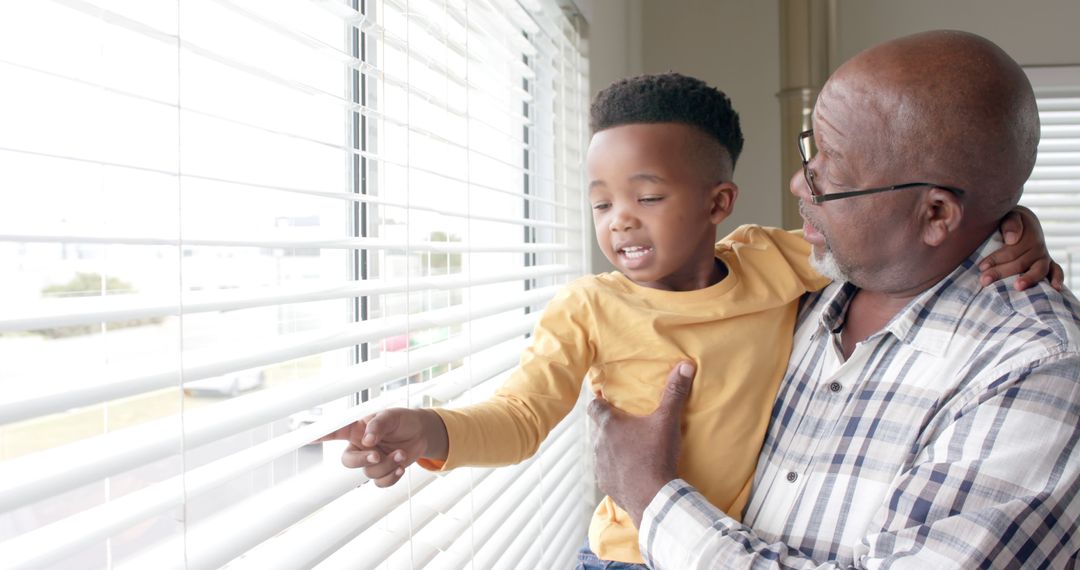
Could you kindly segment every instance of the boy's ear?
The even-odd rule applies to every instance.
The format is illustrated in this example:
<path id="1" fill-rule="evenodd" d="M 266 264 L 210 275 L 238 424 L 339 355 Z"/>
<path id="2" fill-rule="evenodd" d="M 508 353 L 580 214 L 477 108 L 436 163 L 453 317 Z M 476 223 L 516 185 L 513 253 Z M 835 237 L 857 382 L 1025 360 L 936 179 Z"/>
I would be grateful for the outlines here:
<path id="1" fill-rule="evenodd" d="M 926 245 L 933 247 L 941 245 L 950 234 L 958 230 L 963 219 L 964 210 L 963 205 L 954 193 L 938 188 L 931 188 L 927 194 L 923 204 L 924 211 L 923 240 Z"/>
<path id="2" fill-rule="evenodd" d="M 722 182 L 710 188 L 708 196 L 708 202 L 710 221 L 715 224 L 718 224 L 728 217 L 733 210 L 738 194 L 738 187 L 732 182 Z"/>

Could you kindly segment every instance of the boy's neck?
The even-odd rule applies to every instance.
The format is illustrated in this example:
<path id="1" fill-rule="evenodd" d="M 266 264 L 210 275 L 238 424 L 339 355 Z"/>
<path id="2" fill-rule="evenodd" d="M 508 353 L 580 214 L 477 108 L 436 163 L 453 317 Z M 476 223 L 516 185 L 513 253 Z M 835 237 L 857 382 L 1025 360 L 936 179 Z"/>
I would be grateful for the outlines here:
<path id="1" fill-rule="evenodd" d="M 640 286 L 660 290 L 683 292 L 705 289 L 722 281 L 729 273 L 726 265 L 719 258 L 713 257 L 710 271 L 701 273 L 697 275 L 689 275 L 684 279 L 665 279 L 660 281 L 648 282 L 631 281 Z"/>

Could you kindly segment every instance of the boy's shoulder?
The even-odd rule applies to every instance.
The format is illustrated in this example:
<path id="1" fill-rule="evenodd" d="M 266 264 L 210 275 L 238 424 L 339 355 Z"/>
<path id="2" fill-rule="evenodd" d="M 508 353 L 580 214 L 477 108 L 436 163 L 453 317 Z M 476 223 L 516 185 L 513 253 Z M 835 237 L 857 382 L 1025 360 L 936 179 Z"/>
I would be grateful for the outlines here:
<path id="1" fill-rule="evenodd" d="M 633 291 L 626 277 L 615 271 L 605 273 L 584 275 L 577 278 L 563 286 L 548 304 L 549 309 L 575 312 L 582 311 L 592 312 L 599 306 L 608 306 L 613 298 L 620 298 L 624 300 L 629 296 L 633 296 Z"/>
<path id="2" fill-rule="evenodd" d="M 717 252 L 739 249 L 745 247 L 761 250 L 770 248 L 793 249 L 809 252 L 809 244 L 803 239 L 801 230 L 791 231 L 780 228 L 764 226 L 753 224 L 745 224 L 739 226 L 716 243 Z"/>
<path id="3" fill-rule="evenodd" d="M 591 298 L 617 292 L 624 292 L 629 290 L 626 277 L 616 271 L 584 275 L 570 282 L 562 289 L 561 293 L 567 296 L 576 296 L 584 298 Z"/>
<path id="4" fill-rule="evenodd" d="M 790 231 L 779 228 L 749 224 L 740 226 L 719 241 L 715 248 L 715 255 L 726 263 L 732 273 L 753 280 L 761 281 L 764 287 L 790 286 L 801 296 L 802 292 L 819 290 L 828 284 L 829 280 L 817 273 L 810 264 L 811 245 L 804 239 L 801 230 Z"/>

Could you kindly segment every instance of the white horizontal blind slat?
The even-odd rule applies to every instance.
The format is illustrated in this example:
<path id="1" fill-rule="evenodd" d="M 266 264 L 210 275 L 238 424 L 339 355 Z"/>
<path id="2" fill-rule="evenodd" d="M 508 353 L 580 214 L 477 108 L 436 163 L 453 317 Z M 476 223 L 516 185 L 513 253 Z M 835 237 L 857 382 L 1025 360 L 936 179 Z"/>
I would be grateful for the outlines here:
<path id="1" fill-rule="evenodd" d="M 259 366 L 321 353 L 403 333 L 409 330 L 465 323 L 472 319 L 544 303 L 553 295 L 557 287 L 530 291 L 516 298 L 480 307 L 460 306 L 419 315 L 375 319 L 351 325 L 329 334 L 325 331 L 289 335 L 276 342 L 274 346 L 265 346 L 247 354 L 222 357 L 219 350 L 186 355 L 182 374 L 185 382 L 210 378 Z M 47 387 L 44 391 L 27 390 L 0 403 L 0 425 L 29 418 L 176 385 L 181 375 L 181 370 L 156 370 L 121 374 L 121 379 L 101 381 L 96 385 L 62 391 Z"/>
<path id="2" fill-rule="evenodd" d="M 376 526 L 367 530 L 350 543 L 356 545 L 363 544 L 368 567 L 375 568 L 380 560 L 385 560 L 389 567 L 423 566 L 438 551 L 429 544 L 432 540 L 442 542 L 443 537 L 433 536 L 425 531 L 430 523 L 436 519 L 439 511 L 433 507 L 429 498 L 431 490 L 427 488 L 414 494 L 409 502 L 400 506 L 398 511 Z M 535 487 L 526 484 L 530 479 L 536 480 L 538 455 L 524 462 L 504 469 L 512 472 L 509 486 L 495 485 L 503 488 L 495 500 L 486 500 L 480 505 L 473 504 L 473 520 L 489 515 L 492 510 L 504 505 L 511 505 L 507 510 L 527 519 L 533 515 L 524 504 L 523 497 L 535 493 Z M 573 435 L 573 429 L 555 430 L 549 437 L 550 443 L 549 449 L 564 451 L 570 443 L 565 441 Z M 483 489 L 485 495 L 492 491 Z M 436 533 L 443 528 L 434 528 Z"/>
<path id="3" fill-rule="evenodd" d="M 565 517 L 561 520 L 575 521 L 561 527 L 558 533 L 551 542 L 553 548 L 545 549 L 540 567 L 547 568 L 568 567 L 574 563 L 576 553 L 580 548 L 587 533 L 586 518 L 579 516 L 574 516 L 574 510 L 582 510 L 585 499 L 583 492 L 577 491 L 562 506 L 558 516 Z"/>
<path id="4" fill-rule="evenodd" d="M 558 243 L 509 245 L 490 243 L 437 242 L 421 242 L 413 243 L 367 238 L 315 239 L 275 239 L 271 238 L 259 240 L 210 238 L 206 239 L 192 238 L 160 238 L 114 235 L 66 235 L 0 234 L 0 242 L 33 243 L 66 243 L 165 246 L 204 246 L 297 249 L 393 250 L 428 251 L 442 253 L 478 253 L 489 252 L 522 253 L 561 252 L 573 251 L 570 246 Z"/>
<path id="5" fill-rule="evenodd" d="M 137 294 L 87 298 L 48 299 L 26 307 L 14 307 L 12 311 L 0 316 L 0 332 L 44 329 L 120 320 L 153 318 L 179 315 L 182 307 L 184 315 L 213 311 L 225 311 L 264 306 L 378 295 L 402 290 L 407 283 L 404 279 L 391 280 L 370 280 L 346 283 L 332 288 L 290 290 L 279 288 L 262 291 L 245 291 L 225 290 L 213 292 L 194 292 L 184 295 L 181 302 L 175 299 L 156 299 Z M 468 276 L 457 275 L 410 279 L 408 284 L 413 291 L 432 289 L 444 290 L 511 281 L 579 274 L 579 270 L 571 266 L 551 265 L 540 266 L 499 274 Z"/>
<path id="6" fill-rule="evenodd" d="M 373 525 L 375 518 L 356 513 L 357 507 L 338 508 L 336 502 L 294 527 L 287 533 L 273 539 L 237 562 L 239 568 L 263 568 L 272 561 L 277 560 L 289 567 L 310 567 L 321 560 L 320 568 L 373 566 L 395 547 L 399 547 L 408 537 L 408 532 L 388 532 L 376 528 L 375 533 L 383 533 L 387 540 L 377 541 L 356 539 L 347 547 L 339 549 L 325 546 L 351 538 Z M 506 469 L 458 470 L 450 473 L 430 486 L 410 494 L 413 504 L 423 504 L 431 522 L 419 529 L 414 529 L 414 540 L 427 544 L 429 531 L 434 531 L 438 535 L 450 529 L 459 533 L 469 525 L 471 502 L 464 497 L 469 491 L 470 479 L 476 488 L 472 503 L 481 499 L 481 509 L 502 495 L 503 490 L 525 469 L 524 464 Z M 555 450 L 568 430 L 560 426 L 552 434 L 540 455 L 549 449 Z M 407 483 L 404 479 L 400 484 L 388 489 L 402 493 Z M 414 559 L 422 567 L 423 553 L 416 552 Z M 412 525 L 419 525 L 414 506 Z M 409 507 L 403 504 L 401 511 Z M 327 557 L 335 549 L 337 553 Z M 396 523 L 400 527 L 408 524 Z"/>
<path id="7" fill-rule="evenodd" d="M 527 512 L 532 512 L 533 508 L 527 504 L 517 508 L 513 502 L 499 500 L 475 520 L 471 548 L 474 555 L 483 560 L 485 553 L 495 552 L 500 544 L 504 544 L 511 537 L 505 534 L 499 534 L 499 530 L 508 527 L 507 521 L 511 514 L 523 509 Z M 526 490 L 535 489 L 535 478 L 528 478 L 522 477 L 520 483 L 516 483 L 514 487 L 506 494 L 520 497 Z M 457 541 L 446 552 L 468 552 L 463 538 Z M 573 446 L 580 438 L 568 438 L 567 446 Z M 565 453 L 568 448 L 559 448 Z M 491 567 L 489 563 L 486 567 Z"/>
<path id="8" fill-rule="evenodd" d="M 397 485 L 383 489 L 370 484 L 348 494 L 321 509 L 283 533 L 255 548 L 231 564 L 230 568 L 242 568 L 261 569 L 278 565 L 291 568 L 312 567 L 339 549 L 353 536 L 381 519 L 395 507 L 410 499 L 410 489 L 406 480 Z M 475 469 L 471 471 L 459 470 L 437 480 L 425 489 L 425 493 L 447 488 L 455 496 L 468 495 L 470 484 L 486 485 L 494 469 Z"/>
<path id="9" fill-rule="evenodd" d="M 531 546 L 543 543 L 541 537 L 549 527 L 561 527 L 560 521 L 568 519 L 559 517 L 565 515 L 558 509 L 569 506 L 578 501 L 572 489 L 582 482 L 577 467 L 578 462 L 574 462 L 567 470 L 544 473 L 541 483 L 536 490 L 539 499 L 542 503 L 542 508 L 533 515 L 531 522 L 541 528 L 536 532 L 518 532 L 508 547 L 501 549 L 491 549 L 495 559 L 491 567 L 509 567 L 519 562 L 524 567 L 535 567 L 535 563 L 526 562 L 530 559 L 526 554 Z M 545 493 L 543 483 L 553 480 L 556 484 L 551 487 L 552 493 Z M 555 502 L 555 508 L 551 509 L 550 517 L 543 516 L 548 506 Z M 548 542 L 546 548 L 557 549 L 562 545 L 554 542 Z M 537 554 L 534 550 L 533 555 Z"/>
<path id="10" fill-rule="evenodd" d="M 176 424 L 175 418 L 164 418 L 153 423 L 112 433 L 6 462 L 0 466 L 0 510 L 10 510 L 52 494 L 57 494 L 115 473 L 162 458 L 175 451 L 181 443 L 181 434 L 170 428 Z M 328 378 L 321 382 L 256 394 L 221 404 L 225 409 L 217 411 L 197 410 L 189 414 L 182 437 L 185 444 L 192 448 L 209 443 L 344 395 L 360 391 L 408 374 L 412 370 L 423 369 L 502 342 L 527 330 L 523 329 L 477 335 L 472 343 L 452 342 L 418 349 L 409 361 L 386 362 L 372 361 L 355 366 L 350 378 Z M 517 363 L 516 353 L 512 352 L 501 359 L 476 368 L 466 367 L 450 373 L 442 382 L 425 387 L 420 393 L 428 391 L 448 401 L 472 385 L 470 378 L 487 379 Z M 382 398 L 373 405 L 386 402 Z"/>
<path id="11" fill-rule="evenodd" d="M 531 512 L 521 499 L 506 492 L 506 485 L 493 481 L 489 484 L 495 489 L 483 488 L 477 489 L 471 498 L 453 497 L 451 501 L 441 500 L 428 491 L 415 495 L 411 503 L 414 513 L 418 504 L 432 509 L 436 513 L 445 513 L 444 517 L 434 516 L 432 520 L 419 525 L 413 518 L 410 544 L 403 544 L 388 560 L 393 561 L 397 555 L 401 561 L 407 556 L 417 566 L 424 566 L 442 550 L 448 548 L 467 531 L 467 526 L 460 523 L 483 516 L 496 501 L 506 501 L 519 503 L 518 511 L 526 511 L 526 518 L 534 518 L 539 511 Z M 568 452 L 582 436 L 576 426 L 583 417 L 579 411 L 570 415 L 553 430 L 532 460 L 535 466 L 529 469 L 531 476 L 519 470 L 507 478 L 511 481 L 523 477 L 538 476 L 542 473 L 542 480 L 553 479 L 557 481 L 566 477 L 576 463 L 574 455 Z M 544 470 L 542 466 L 545 462 L 554 466 L 549 470 Z M 459 523 L 449 527 L 447 519 Z M 501 481 L 504 474 L 498 473 Z M 448 503 L 452 508 L 447 509 Z"/>
<path id="12" fill-rule="evenodd" d="M 239 179 L 187 171 L 178 175 L 177 171 L 88 157 L 66 155 L 0 145 L 0 153 L 10 153 L 76 163 L 82 163 L 148 173 L 177 176 L 182 180 L 204 181 L 246 187 L 297 193 L 315 196 L 346 199 L 352 201 L 378 203 L 378 198 L 374 197 L 293 186 L 287 186 L 260 181 Z M 411 166 L 402 162 L 384 159 L 375 154 L 360 150 L 356 150 L 351 153 L 368 158 L 376 162 L 401 167 L 407 167 L 419 172 L 439 177 L 451 182 L 458 182 L 476 188 L 516 197 L 527 201 L 550 206 L 560 209 L 578 211 L 581 207 L 519 192 L 418 166 Z M 570 188 L 566 183 L 556 182 L 560 188 Z M 462 217 L 451 210 L 447 215 Z M 417 210 L 432 211 L 432 208 L 421 207 Z M 387 205 L 399 206 L 400 202 L 391 202 Z M 473 218 L 472 213 L 463 217 Z M 474 219 L 480 220 L 485 218 L 481 216 Z M 1069 143 L 1071 139 L 1059 142 Z M 1076 144 L 1080 148 L 1080 138 Z"/>
<path id="13" fill-rule="evenodd" d="M 343 468 L 324 467 L 308 470 L 198 524 L 189 526 L 186 538 L 186 565 L 191 568 L 214 568 L 222 566 L 269 537 L 287 528 L 307 515 L 353 489 L 365 480 L 360 472 Z M 170 540 L 116 567 L 123 569 L 164 568 L 180 567 L 175 554 L 183 546 L 180 540 Z M 426 485 L 435 479 L 434 475 L 421 473 L 414 477 L 414 486 Z"/>
<path id="14" fill-rule="evenodd" d="M 406 389 L 397 389 L 359 406 L 330 416 L 315 423 L 168 480 L 160 482 L 69 518 L 0 544 L 0 559 L 20 560 L 27 564 L 42 565 L 63 559 L 80 548 L 129 528 L 140 521 L 180 505 L 186 500 L 205 493 L 228 480 L 296 449 L 339 427 L 375 411 L 404 403 Z M 463 371 L 466 378 L 478 374 L 472 381 L 454 383 L 449 377 L 442 384 L 457 387 L 443 397 L 452 398 L 481 383 L 501 382 L 503 378 L 499 371 L 511 365 L 506 362 L 497 362 L 475 371 Z M 92 474 L 81 477 L 83 481 L 96 479 L 92 472 L 101 470 L 80 462 L 70 453 L 54 453 L 57 457 L 53 472 L 73 471 Z M 4 492 L 5 503 L 12 504 L 12 494 L 25 503 L 48 492 L 25 484 L 20 488 Z M 6 480 L 27 469 L 26 465 L 11 465 Z M 432 390 L 436 385 L 414 388 L 414 396 Z M 117 462 L 105 458 L 97 460 L 99 464 L 114 466 Z M 190 438 L 196 442 L 218 439 L 203 436 Z M 119 451 L 132 455 L 132 449 L 117 446 Z M 328 534 L 324 529 L 317 533 L 324 541 Z M 37 467 L 32 470 L 39 473 L 47 470 Z M 554 437 L 566 430 L 556 430 Z M 100 451 L 101 446 L 93 446 L 93 450 Z"/>
<path id="15" fill-rule="evenodd" d="M 528 474 L 539 457 L 564 458 L 557 467 L 570 469 L 574 461 L 573 455 L 566 452 L 580 439 L 580 432 L 573 429 L 573 423 L 580 425 L 583 415 L 580 409 L 570 415 L 553 431 L 536 457 L 517 465 L 498 469 L 488 477 L 483 487 L 475 488 L 472 507 L 461 504 L 447 516 L 448 520 L 460 521 L 472 516 L 472 535 L 482 538 L 488 536 L 501 526 L 500 521 L 516 508 L 516 501 L 530 493 L 533 479 Z M 397 533 L 373 527 L 360 534 L 317 566 L 321 570 L 337 568 L 374 568 L 406 540 L 408 533 Z M 426 539 L 427 547 L 421 545 L 419 554 L 423 559 L 432 554 L 431 545 L 445 548 L 432 559 L 437 560 L 450 552 L 470 552 L 472 547 L 468 545 L 471 538 L 465 525 L 449 524 L 444 520 L 438 520 L 432 531 L 446 531 L 450 534 Z M 448 539 L 453 541 L 446 546 Z M 391 540 L 394 535 L 398 540 Z"/>

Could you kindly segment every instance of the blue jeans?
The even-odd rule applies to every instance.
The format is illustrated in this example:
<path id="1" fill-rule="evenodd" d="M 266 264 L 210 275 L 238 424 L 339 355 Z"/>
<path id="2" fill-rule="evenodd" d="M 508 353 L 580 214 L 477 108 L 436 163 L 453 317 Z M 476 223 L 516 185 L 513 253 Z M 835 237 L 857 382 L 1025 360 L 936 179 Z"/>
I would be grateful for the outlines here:
<path id="1" fill-rule="evenodd" d="M 578 561 L 574 570 L 647 570 L 647 566 L 640 564 L 606 560 L 599 559 L 595 553 L 593 553 L 589 547 L 588 540 L 587 540 L 578 552 Z"/>

